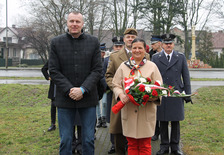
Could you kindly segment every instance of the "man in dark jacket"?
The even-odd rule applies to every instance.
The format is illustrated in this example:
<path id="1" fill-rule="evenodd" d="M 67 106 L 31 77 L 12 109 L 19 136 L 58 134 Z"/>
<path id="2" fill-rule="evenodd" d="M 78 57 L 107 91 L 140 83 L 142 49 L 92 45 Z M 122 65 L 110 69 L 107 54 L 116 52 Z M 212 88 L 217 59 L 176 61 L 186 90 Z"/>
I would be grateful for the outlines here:
<path id="1" fill-rule="evenodd" d="M 152 56 L 152 61 L 156 64 L 159 69 L 163 79 L 163 83 L 167 85 L 174 86 L 174 88 L 180 92 L 184 91 L 188 94 L 191 94 L 191 89 L 189 72 L 185 56 L 181 53 L 174 51 L 174 39 L 176 36 L 172 34 L 165 34 L 161 36 L 163 42 L 162 46 L 164 50 L 161 52 L 157 53 Z M 163 97 L 161 105 L 157 107 L 157 118 L 160 122 L 160 128 L 161 140 L 160 149 L 157 153 L 157 155 L 161 155 L 169 153 L 169 147 L 171 147 L 171 153 L 177 155 L 181 155 L 183 154 L 179 147 L 180 137 L 180 126 L 179 121 L 184 120 L 184 102 L 183 98 L 175 98 Z M 168 128 L 169 120 L 171 123 L 171 134 L 169 141 Z M 186 102 L 191 102 L 191 97 L 185 99 Z"/>
<path id="2" fill-rule="evenodd" d="M 150 44 L 151 42 L 151 48 L 153 48 L 149 51 L 150 57 L 150 59 L 153 57 L 151 56 L 158 52 L 161 52 L 162 50 L 162 41 L 161 36 L 157 35 L 152 35 L 150 42 L 151 40 Z"/>
<path id="3" fill-rule="evenodd" d="M 56 93 L 55 104 L 58 109 L 58 116 L 60 136 L 60 154 L 67 155 L 72 155 L 72 143 L 74 119 L 76 114 L 76 110 L 78 111 L 80 116 L 82 129 L 82 155 L 94 155 L 94 133 L 96 117 L 96 105 L 98 104 L 97 83 L 99 81 L 102 71 L 101 59 L 100 54 L 100 45 L 98 39 L 95 37 L 81 32 L 84 24 L 83 15 L 78 12 L 72 12 L 68 14 L 67 22 L 68 32 L 52 39 L 51 44 L 51 49 L 49 61 L 49 69 L 51 77 L 53 81 L 56 85 Z"/>
<path id="4" fill-rule="evenodd" d="M 52 81 L 48 71 L 49 70 L 48 67 L 48 60 L 44 66 L 43 66 L 41 70 L 46 80 L 50 80 L 50 84 L 48 94 L 48 98 L 51 99 L 51 125 L 48 129 L 48 131 L 52 131 L 56 129 L 56 124 L 55 126 L 56 118 L 56 107 L 54 103 L 56 92 L 56 87 Z"/>
<path id="5" fill-rule="evenodd" d="M 152 35 L 150 42 L 151 44 L 151 48 L 152 48 L 149 52 L 150 56 L 150 60 L 151 59 L 153 55 L 157 53 L 162 51 L 162 40 L 160 35 Z M 158 140 L 158 139 L 160 132 L 159 126 L 159 122 L 157 119 L 156 124 L 155 132 L 154 136 L 152 136 L 151 140 L 153 141 Z"/>

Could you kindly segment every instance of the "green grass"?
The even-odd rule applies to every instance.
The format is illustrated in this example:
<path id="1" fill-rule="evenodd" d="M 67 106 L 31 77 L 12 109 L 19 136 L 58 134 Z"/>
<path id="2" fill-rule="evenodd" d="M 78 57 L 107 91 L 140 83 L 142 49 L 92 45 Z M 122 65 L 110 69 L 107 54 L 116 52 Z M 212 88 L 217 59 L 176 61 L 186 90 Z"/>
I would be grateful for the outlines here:
<path id="1" fill-rule="evenodd" d="M 0 115 L 0 154 L 13 155 L 21 154 L 44 155 L 54 155 L 58 154 L 60 140 L 58 131 L 58 127 L 55 132 L 46 132 L 50 124 L 50 101 L 47 97 L 49 85 L 31 85 L 9 84 L 0 84 L 0 108 L 1 106 Z M 204 87 L 198 90 L 198 95 L 192 97 L 194 104 L 185 104 L 185 120 L 181 122 L 181 141 L 183 144 L 183 150 L 188 155 L 223 155 L 224 149 L 224 105 L 223 107 L 224 99 L 224 87 Z"/>
<path id="2" fill-rule="evenodd" d="M 0 85 L 0 95 L 1 93 L 0 104 L 1 108 L 0 113 L 0 154 L 8 154 L 12 155 L 23 154 L 58 154 L 59 140 L 59 136 L 58 129 L 54 132 L 46 132 L 50 124 L 50 101 L 47 97 L 47 94 L 49 86 L 47 85 L 29 85 L 10 84 L 6 85 Z"/>
<path id="3" fill-rule="evenodd" d="M 191 78 L 191 81 L 224 81 L 224 78 L 220 79 L 222 78 Z"/>
<path id="4" fill-rule="evenodd" d="M 5 77 L 4 76 L 0 77 L 0 79 L 8 80 L 6 79 L 10 80 L 8 79 L 13 80 L 47 80 L 43 77 Z"/>
<path id="5" fill-rule="evenodd" d="M 181 139 L 184 146 L 183 150 L 188 154 L 211 155 L 209 154 L 219 155 L 224 154 L 224 118 L 224 87 L 206 87 L 198 89 L 198 95 L 193 97 L 194 105 L 188 104 L 185 105 L 185 120 L 181 122 Z"/>

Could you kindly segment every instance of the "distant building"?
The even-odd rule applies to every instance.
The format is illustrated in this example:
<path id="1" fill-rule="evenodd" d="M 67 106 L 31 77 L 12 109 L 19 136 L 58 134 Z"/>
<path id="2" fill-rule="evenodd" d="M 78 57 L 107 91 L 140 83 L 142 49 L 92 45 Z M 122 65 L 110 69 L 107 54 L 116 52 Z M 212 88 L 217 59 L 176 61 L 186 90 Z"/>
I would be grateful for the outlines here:
<path id="1" fill-rule="evenodd" d="M 11 26 L 13 27 L 8 27 L 8 45 L 9 49 L 8 58 L 11 59 L 19 60 L 20 62 L 20 59 L 40 59 L 40 57 L 36 51 L 27 44 L 24 41 L 25 37 L 24 36 L 24 29 L 22 28 L 18 28 L 14 25 Z M 0 58 L 6 58 L 6 27 L 4 28 L 0 28 Z"/>
<path id="2" fill-rule="evenodd" d="M 222 31 L 217 31 L 219 32 L 212 33 L 212 37 L 213 49 L 212 51 L 220 57 L 221 54 L 223 54 L 224 48 L 224 32 Z"/>

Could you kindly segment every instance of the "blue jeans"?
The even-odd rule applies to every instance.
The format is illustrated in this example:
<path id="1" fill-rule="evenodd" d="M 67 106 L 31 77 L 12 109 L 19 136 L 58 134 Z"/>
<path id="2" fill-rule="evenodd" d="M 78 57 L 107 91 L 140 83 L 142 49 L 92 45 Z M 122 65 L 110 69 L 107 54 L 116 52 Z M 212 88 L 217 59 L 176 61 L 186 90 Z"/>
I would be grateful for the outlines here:
<path id="1" fill-rule="evenodd" d="M 72 155 L 72 148 L 73 132 L 74 122 L 76 113 L 76 109 L 58 108 L 58 120 L 59 124 L 60 140 L 60 155 Z M 82 136 L 82 155 L 94 155 L 94 134 L 96 118 L 96 107 L 91 107 L 87 108 L 77 108 L 78 111 L 80 116 L 82 128 L 81 132 Z"/>
<path id="2" fill-rule="evenodd" d="M 102 98 L 99 102 L 99 103 L 96 107 L 97 120 L 98 119 L 101 117 L 106 117 L 107 107 L 107 95 L 108 94 L 104 93 Z"/>

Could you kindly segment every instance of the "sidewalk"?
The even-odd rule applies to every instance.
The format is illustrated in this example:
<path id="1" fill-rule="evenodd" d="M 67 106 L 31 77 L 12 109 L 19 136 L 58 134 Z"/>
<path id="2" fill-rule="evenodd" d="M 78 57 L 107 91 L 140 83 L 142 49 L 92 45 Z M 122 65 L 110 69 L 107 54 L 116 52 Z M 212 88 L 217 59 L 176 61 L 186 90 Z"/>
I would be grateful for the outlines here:
<path id="1" fill-rule="evenodd" d="M 110 150 L 111 145 L 110 141 L 109 124 L 106 124 L 109 126 L 106 128 L 97 128 L 96 134 L 95 147 L 95 155 L 107 155 L 108 153 L 109 148 Z M 153 141 L 151 142 L 152 148 L 152 155 L 156 155 L 156 152 L 159 151 L 160 140 L 156 140 L 158 141 Z M 77 155 L 79 154 L 74 154 Z M 127 153 L 125 154 L 127 155 Z"/>

